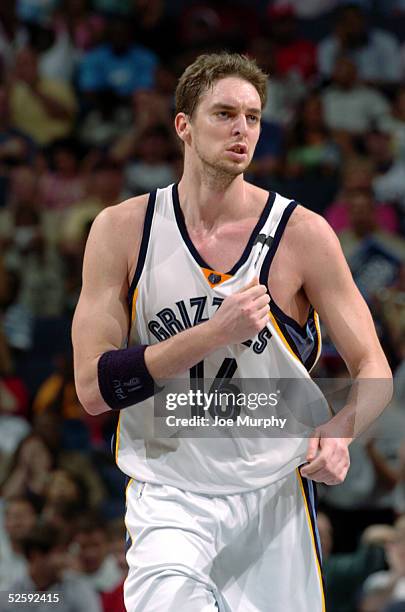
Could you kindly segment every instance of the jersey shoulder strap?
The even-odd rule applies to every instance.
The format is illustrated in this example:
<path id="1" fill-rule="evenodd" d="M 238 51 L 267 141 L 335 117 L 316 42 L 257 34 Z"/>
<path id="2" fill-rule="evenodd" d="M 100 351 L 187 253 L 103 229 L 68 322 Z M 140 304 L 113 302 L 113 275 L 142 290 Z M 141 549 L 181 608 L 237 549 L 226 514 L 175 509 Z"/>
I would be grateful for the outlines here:
<path id="1" fill-rule="evenodd" d="M 260 278 L 261 283 L 265 277 L 267 284 L 267 276 L 262 275 L 263 268 L 267 266 L 267 273 L 271 262 L 274 256 L 288 221 L 298 202 L 282 196 L 276 193 L 273 205 L 269 215 L 260 232 L 256 239 L 256 244 L 261 242 L 261 246 L 258 250 L 258 253 L 255 259 L 255 268 Z"/>

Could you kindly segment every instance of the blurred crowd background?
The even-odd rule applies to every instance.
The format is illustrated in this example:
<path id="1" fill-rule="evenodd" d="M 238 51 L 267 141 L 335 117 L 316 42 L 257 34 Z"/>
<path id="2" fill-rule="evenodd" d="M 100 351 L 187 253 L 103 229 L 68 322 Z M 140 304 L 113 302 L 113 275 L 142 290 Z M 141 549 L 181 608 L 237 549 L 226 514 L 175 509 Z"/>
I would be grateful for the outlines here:
<path id="1" fill-rule="evenodd" d="M 174 89 L 180 73 L 200 53 L 225 49 L 249 54 L 268 74 L 268 102 L 263 112 L 262 133 L 247 179 L 267 189 L 279 191 L 326 217 L 338 235 L 355 280 L 371 310 L 383 346 L 395 375 L 395 397 L 391 407 L 377 425 L 351 448 L 352 468 L 344 485 L 318 490 L 322 512 L 319 516 L 329 612 L 379 612 L 405 610 L 405 0 L 366 0 L 349 3 L 336 0 L 230 0 L 197 2 L 181 0 L 1 0 L 0 11 L 0 590 L 51 590 L 65 594 L 63 610 L 123 611 L 122 586 L 125 575 L 125 480 L 114 464 L 115 414 L 88 417 L 80 405 L 74 388 L 70 334 L 71 321 L 80 290 L 83 250 L 92 220 L 105 207 L 180 179 L 183 158 L 173 130 Z M 316 375 L 339 379 L 347 377 L 344 365 L 327 337 Z"/>

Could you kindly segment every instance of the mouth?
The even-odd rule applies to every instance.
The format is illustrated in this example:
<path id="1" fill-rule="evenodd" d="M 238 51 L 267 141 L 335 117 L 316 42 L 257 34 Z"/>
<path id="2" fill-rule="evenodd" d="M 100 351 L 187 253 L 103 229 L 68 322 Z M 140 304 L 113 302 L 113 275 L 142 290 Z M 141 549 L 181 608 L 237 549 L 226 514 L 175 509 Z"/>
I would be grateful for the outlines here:
<path id="1" fill-rule="evenodd" d="M 247 153 L 247 146 L 244 144 L 236 143 L 227 149 L 227 151 L 240 155 L 246 155 Z"/>

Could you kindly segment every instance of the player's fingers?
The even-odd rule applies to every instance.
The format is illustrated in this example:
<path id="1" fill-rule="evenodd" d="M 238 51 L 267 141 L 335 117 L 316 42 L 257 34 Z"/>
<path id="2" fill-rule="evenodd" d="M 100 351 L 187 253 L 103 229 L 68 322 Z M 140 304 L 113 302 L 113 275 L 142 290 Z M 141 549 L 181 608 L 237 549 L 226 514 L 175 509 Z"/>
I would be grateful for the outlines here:
<path id="1" fill-rule="evenodd" d="M 309 439 L 307 449 L 306 460 L 309 461 L 313 461 L 315 458 L 317 454 L 319 447 L 320 438 L 320 434 L 315 432 L 315 434 L 310 438 Z"/>
<path id="2" fill-rule="evenodd" d="M 248 289 L 242 293 L 244 299 L 249 300 L 255 300 L 262 296 L 267 294 L 267 289 L 265 285 L 258 284 Z"/>
<path id="3" fill-rule="evenodd" d="M 330 469 L 330 466 L 334 465 L 335 466 L 338 462 L 338 458 L 334 450 L 329 448 L 324 448 L 320 450 L 313 460 L 302 468 L 303 471 L 301 471 L 302 475 L 312 477 L 317 471 L 326 469 Z"/>
<path id="4" fill-rule="evenodd" d="M 242 288 L 240 292 L 243 292 L 248 290 L 258 285 L 259 285 L 259 278 L 256 276 L 252 278 L 252 279 L 247 285 Z"/>
<path id="5" fill-rule="evenodd" d="M 270 298 L 268 294 L 266 293 L 265 295 L 261 295 L 257 298 L 256 298 L 254 302 L 254 306 L 260 309 L 264 307 L 269 307 Z"/>
<path id="6" fill-rule="evenodd" d="M 268 305 L 267 305 L 263 307 L 256 313 L 258 318 L 261 322 L 263 326 L 267 325 L 269 318 L 269 309 Z"/>
<path id="7" fill-rule="evenodd" d="M 307 476 L 311 476 L 317 472 L 317 471 L 322 470 L 326 468 L 329 460 L 325 455 L 323 451 L 320 451 L 316 457 L 311 461 L 303 466 L 302 465 L 301 471 L 302 475 Z"/>
<path id="8" fill-rule="evenodd" d="M 303 476 L 320 483 L 323 483 L 329 485 L 333 485 L 340 484 L 344 481 L 347 471 L 346 469 L 342 469 L 331 471 L 326 469 L 322 469 L 315 472 L 308 476 L 303 475 Z"/>
<path id="9" fill-rule="evenodd" d="M 319 483 L 330 484 L 336 484 L 332 481 L 334 480 L 331 476 L 327 470 L 318 470 L 310 475 L 306 475 L 301 472 L 302 476 L 309 479 Z"/>

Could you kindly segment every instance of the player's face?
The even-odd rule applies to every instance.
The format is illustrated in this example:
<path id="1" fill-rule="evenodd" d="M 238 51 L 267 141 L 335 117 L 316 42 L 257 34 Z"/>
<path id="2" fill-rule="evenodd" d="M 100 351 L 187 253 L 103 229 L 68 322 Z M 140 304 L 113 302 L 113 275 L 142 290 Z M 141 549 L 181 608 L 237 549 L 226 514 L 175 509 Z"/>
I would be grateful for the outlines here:
<path id="1" fill-rule="evenodd" d="M 203 95 L 196 109 L 191 122 L 191 148 L 202 163 L 217 171 L 233 176 L 243 173 L 251 161 L 260 133 L 261 100 L 256 89 L 251 83 L 237 77 L 227 77 L 214 83 L 213 87 Z"/>

